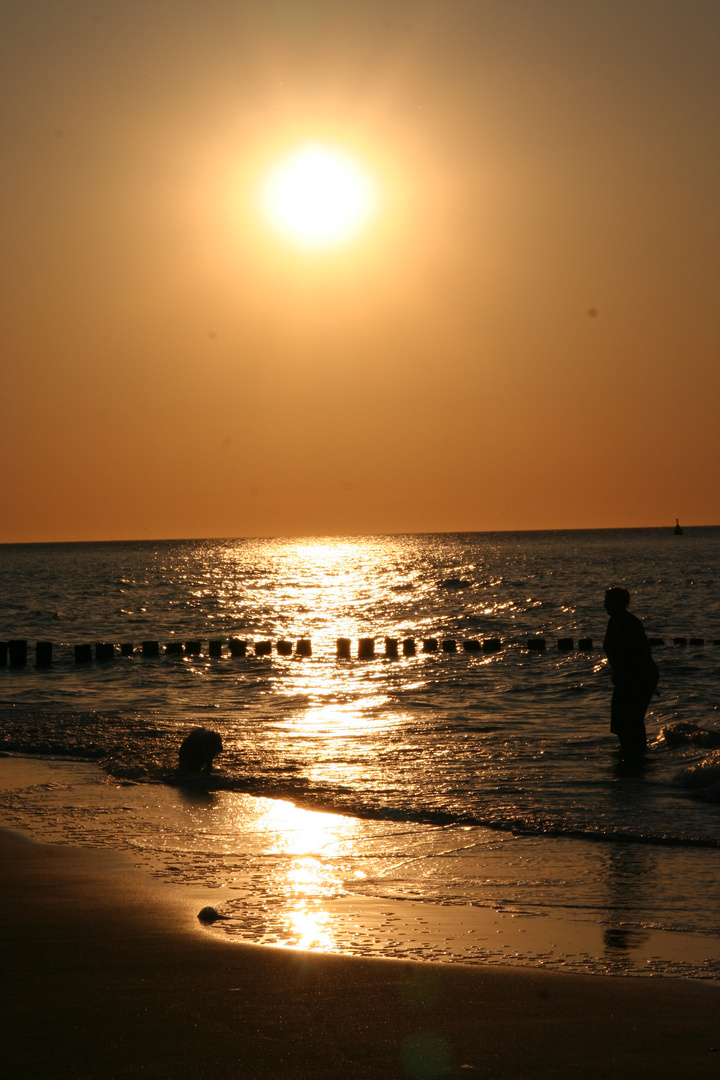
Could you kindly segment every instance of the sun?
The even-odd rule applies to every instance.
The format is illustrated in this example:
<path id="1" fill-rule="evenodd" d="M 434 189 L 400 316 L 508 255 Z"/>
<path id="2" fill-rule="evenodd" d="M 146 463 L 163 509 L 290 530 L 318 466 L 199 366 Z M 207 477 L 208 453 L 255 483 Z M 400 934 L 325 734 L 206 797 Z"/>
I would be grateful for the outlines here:
<path id="1" fill-rule="evenodd" d="M 277 230 L 293 242 L 304 247 L 322 248 L 340 244 L 354 236 L 366 225 L 376 206 L 377 198 L 376 188 L 368 174 L 350 157 L 338 151 L 315 144 L 308 144 L 279 163 L 272 171 L 263 187 L 262 202 L 266 217 Z"/>

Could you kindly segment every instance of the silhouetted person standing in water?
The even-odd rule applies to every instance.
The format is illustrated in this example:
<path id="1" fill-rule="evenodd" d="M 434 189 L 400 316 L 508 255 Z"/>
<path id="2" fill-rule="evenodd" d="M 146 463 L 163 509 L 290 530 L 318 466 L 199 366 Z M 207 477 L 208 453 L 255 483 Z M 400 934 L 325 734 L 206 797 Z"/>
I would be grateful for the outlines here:
<path id="1" fill-rule="evenodd" d="M 623 751 L 638 755 L 646 749 L 647 741 L 644 717 L 652 696 L 657 686 L 659 675 L 658 669 L 652 658 L 650 645 L 641 622 L 627 610 L 631 596 L 625 588 L 615 587 L 606 591 L 604 604 L 609 620 L 603 646 L 611 668 L 614 688 L 611 704 L 611 731 L 618 736 Z"/>

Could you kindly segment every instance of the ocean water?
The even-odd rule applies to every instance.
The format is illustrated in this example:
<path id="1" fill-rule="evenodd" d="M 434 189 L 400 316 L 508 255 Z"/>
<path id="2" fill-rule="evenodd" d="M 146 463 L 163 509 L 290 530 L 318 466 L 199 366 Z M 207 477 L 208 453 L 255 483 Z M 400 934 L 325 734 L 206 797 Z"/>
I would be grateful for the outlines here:
<path id="1" fill-rule="evenodd" d="M 56 841 L 127 847 L 160 877 L 208 888 L 222 909 L 221 931 L 243 940 L 434 960 L 526 963 L 575 969 L 720 978 L 720 716 L 719 528 L 571 532 L 1 546 L 0 551 L 0 638 L 29 640 L 26 668 L 0 668 L 0 753 L 43 759 L 32 782 L 0 789 L 0 822 Z M 626 584 L 654 646 L 662 680 L 647 717 L 650 749 L 642 766 L 622 762 L 609 729 L 610 678 L 601 647 L 606 620 L 601 601 L 607 584 Z M 186 731 L 199 724 L 220 732 L 224 746 L 211 776 L 187 779 L 176 774 L 177 750 Z M 112 662 L 77 664 L 73 646 L 100 641 L 117 646 Z M 248 640 L 246 657 L 210 656 L 209 641 Z M 310 639 L 313 656 L 277 655 L 276 641 Z M 416 656 L 385 657 L 385 638 L 416 640 Z M 53 641 L 53 664 L 47 671 L 34 667 L 38 640 Z M 422 652 L 426 638 L 457 641 L 457 652 Z M 200 639 L 200 653 L 172 655 L 163 646 Z M 144 659 L 138 648 L 144 639 L 161 643 L 159 659 Z M 375 659 L 358 659 L 358 639 L 375 638 Z M 501 641 L 495 652 L 466 651 L 464 642 Z M 351 639 L 351 659 L 337 659 L 336 640 Z M 271 656 L 255 656 L 253 642 L 273 641 Z M 528 650 L 529 637 L 545 637 L 545 651 Z M 560 653 L 556 641 L 568 636 L 577 647 Z M 135 644 L 134 656 L 119 656 L 123 641 Z M 592 638 L 592 649 L 577 650 L 579 638 Z"/>

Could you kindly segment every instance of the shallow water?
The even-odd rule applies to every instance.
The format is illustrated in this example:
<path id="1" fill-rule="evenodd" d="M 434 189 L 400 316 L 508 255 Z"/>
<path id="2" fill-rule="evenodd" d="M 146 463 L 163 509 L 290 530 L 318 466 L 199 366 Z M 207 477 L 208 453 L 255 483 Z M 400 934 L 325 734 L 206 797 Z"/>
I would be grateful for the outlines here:
<path id="1" fill-rule="evenodd" d="M 720 604 L 715 573 L 720 529 L 701 529 L 676 538 L 667 530 L 315 540 L 12 546 L 0 547 L 3 637 L 28 637 L 31 659 L 25 670 L 0 669 L 0 749 L 10 753 L 95 759 L 81 783 L 68 777 L 0 795 L 0 821 L 75 841 L 132 846 L 158 873 L 224 890 L 229 918 L 221 931 L 264 942 L 307 943 L 353 951 L 452 959 L 508 959 L 573 967 L 715 976 L 718 954 L 718 752 L 689 740 L 670 746 L 661 730 L 685 720 L 717 733 Z M 605 630 L 601 595 L 609 582 L 626 584 L 649 633 L 667 643 L 654 651 L 661 670 L 660 694 L 647 717 L 652 749 L 642 770 L 620 763 L 608 730 L 609 678 L 599 646 Z M 201 655 L 144 660 L 140 655 L 77 666 L 71 646 L 87 641 L 184 640 L 201 638 Z M 219 730 L 225 747 L 211 778 L 178 788 L 174 769 L 179 741 L 194 722 Z M 210 658 L 209 639 L 312 639 L 312 658 L 268 656 Z M 456 638 L 460 652 L 358 661 L 357 638 L 369 636 L 383 654 L 385 638 Z M 54 641 L 54 666 L 41 672 L 32 665 L 34 640 Z M 478 945 L 474 923 L 458 934 L 459 914 L 500 920 Z M 557 652 L 558 637 L 593 637 L 592 651 Z M 564 926 L 568 945 L 542 950 L 544 926 Z M 466 653 L 462 641 L 501 638 L 498 653 Z M 289 918 L 290 899 L 305 904 L 306 934 Z M 353 639 L 353 659 L 336 660 L 336 638 Z M 530 635 L 545 635 L 546 652 L 528 652 Z M 677 635 L 704 638 L 704 646 L 673 646 Z M 351 929 L 374 911 L 361 943 Z M 691 787 L 688 771 L 699 767 L 703 782 Z M 506 948 L 533 939 L 532 948 Z"/>

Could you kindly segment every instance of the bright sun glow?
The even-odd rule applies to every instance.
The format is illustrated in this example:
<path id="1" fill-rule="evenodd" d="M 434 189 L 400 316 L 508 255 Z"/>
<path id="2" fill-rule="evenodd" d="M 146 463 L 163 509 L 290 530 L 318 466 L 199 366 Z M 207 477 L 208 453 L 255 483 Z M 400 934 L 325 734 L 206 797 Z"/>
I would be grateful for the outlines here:
<path id="1" fill-rule="evenodd" d="M 279 231 L 298 244 L 308 247 L 325 247 L 341 243 L 357 233 L 368 221 L 377 201 L 375 187 L 370 179 L 352 159 L 339 152 L 310 143 L 276 167 L 269 177 L 263 191 L 263 207 L 270 221 Z"/>

